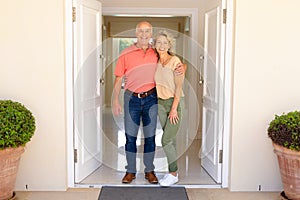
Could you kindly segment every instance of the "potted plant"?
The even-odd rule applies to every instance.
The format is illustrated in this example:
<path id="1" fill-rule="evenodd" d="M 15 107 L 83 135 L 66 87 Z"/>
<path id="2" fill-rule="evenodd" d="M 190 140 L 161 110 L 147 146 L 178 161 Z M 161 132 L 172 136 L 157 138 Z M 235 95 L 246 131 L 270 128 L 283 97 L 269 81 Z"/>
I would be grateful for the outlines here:
<path id="1" fill-rule="evenodd" d="M 273 143 L 274 151 L 277 156 L 279 166 L 284 190 L 281 196 L 286 196 L 286 198 L 294 200 L 300 200 L 300 111 L 293 111 L 286 114 L 284 113 L 281 115 L 275 115 L 275 117 L 270 123 L 268 129 L 268 135 L 271 139 Z"/>
<path id="2" fill-rule="evenodd" d="M 18 102 L 15 102 L 11 100 L 0 100 L 0 200 L 12 199 L 14 195 L 14 189 L 15 183 L 19 162 L 21 155 L 24 151 L 24 147 L 26 143 L 30 141 L 35 131 L 35 119 L 31 112 L 25 106 Z"/>

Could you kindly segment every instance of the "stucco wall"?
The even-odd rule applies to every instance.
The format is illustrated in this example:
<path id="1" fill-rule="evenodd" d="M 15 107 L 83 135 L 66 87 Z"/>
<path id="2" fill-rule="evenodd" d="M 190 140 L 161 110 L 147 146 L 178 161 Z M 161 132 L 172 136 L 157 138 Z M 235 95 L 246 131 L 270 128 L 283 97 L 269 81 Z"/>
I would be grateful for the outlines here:
<path id="1" fill-rule="evenodd" d="M 285 112 L 299 108 L 300 97 L 298 80 L 300 72 L 298 53 L 300 29 L 298 25 L 300 1 L 292 0 L 287 1 L 281 0 L 256 0 L 248 1 L 236 0 L 236 21 L 234 66 L 233 77 L 233 94 L 230 173 L 229 181 L 231 190 L 257 190 L 260 184 L 263 190 L 281 190 L 281 185 L 276 158 L 272 151 L 271 143 L 266 134 L 268 124 L 275 114 Z M 16 190 L 24 190 L 27 183 L 29 190 L 66 190 L 67 174 L 66 147 L 65 94 L 64 37 L 64 1 L 57 0 L 47 1 L 30 0 L 28 1 L 0 1 L 0 98 L 17 100 L 25 104 L 36 115 L 37 125 L 36 134 L 28 145 L 22 158 L 16 186 Z M 146 6 L 155 7 L 199 7 L 201 3 L 190 0 L 186 1 L 176 0 L 171 2 L 163 2 L 158 0 L 146 1 L 103 0 L 103 6 L 134 7 L 142 7 Z M 203 37 L 199 36 L 199 41 Z"/>
<path id="2" fill-rule="evenodd" d="M 236 27 L 234 71 L 232 135 L 232 147 L 231 172 L 230 182 L 232 190 L 258 190 L 260 184 L 262 190 L 281 190 L 281 182 L 277 163 L 270 140 L 267 136 L 267 130 L 268 124 L 273 118 L 275 114 L 280 114 L 291 110 L 300 109 L 300 86 L 299 82 L 300 66 L 299 53 L 300 39 L 299 14 L 300 1 L 296 0 L 291 0 L 287 1 L 281 0 L 254 0 L 248 1 L 236 0 Z"/>
<path id="3" fill-rule="evenodd" d="M 25 185 L 30 190 L 64 190 L 66 186 L 66 136 L 65 113 L 65 90 L 64 47 L 64 1 L 58 0 L 45 1 L 33 0 L 28 0 L 24 1 L 0 1 L 0 99 L 11 99 L 25 104 L 33 113 L 36 119 L 37 128 L 32 141 L 27 144 L 25 152 L 22 156 L 16 184 L 16 190 L 25 190 Z"/>

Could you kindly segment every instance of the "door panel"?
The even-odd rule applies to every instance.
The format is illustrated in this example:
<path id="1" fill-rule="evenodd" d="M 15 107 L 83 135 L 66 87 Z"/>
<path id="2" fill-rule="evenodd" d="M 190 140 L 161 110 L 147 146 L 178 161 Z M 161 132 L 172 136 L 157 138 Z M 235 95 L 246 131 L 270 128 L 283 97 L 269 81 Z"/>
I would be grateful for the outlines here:
<path id="1" fill-rule="evenodd" d="M 221 183 L 221 167 L 222 140 L 223 128 L 222 130 L 223 122 L 222 120 L 223 116 L 223 89 L 224 65 L 222 60 L 223 56 L 222 33 L 221 9 L 221 5 L 205 13 L 205 29 L 204 52 L 205 52 L 203 64 L 203 71 L 202 73 L 204 82 L 203 91 L 203 105 L 202 148 L 201 152 L 202 166 L 217 183 Z"/>
<path id="2" fill-rule="evenodd" d="M 76 10 L 76 20 L 73 24 L 74 52 L 74 127 L 75 167 L 75 182 L 77 183 L 81 181 L 101 165 L 101 111 L 100 113 L 102 103 L 101 96 L 101 87 L 99 82 L 99 78 L 101 74 L 101 63 L 100 59 L 101 49 L 101 18 L 101 3 L 95 0 L 74 0 L 73 5 Z"/>

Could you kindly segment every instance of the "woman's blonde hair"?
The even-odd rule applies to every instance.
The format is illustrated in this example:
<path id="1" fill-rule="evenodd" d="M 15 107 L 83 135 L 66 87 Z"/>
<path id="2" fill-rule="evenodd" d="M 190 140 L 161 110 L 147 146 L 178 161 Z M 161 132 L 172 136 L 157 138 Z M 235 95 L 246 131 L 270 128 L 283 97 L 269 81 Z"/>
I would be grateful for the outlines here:
<path id="1" fill-rule="evenodd" d="M 169 43 L 170 47 L 168 50 L 168 53 L 171 55 L 175 55 L 174 48 L 175 40 L 172 34 L 165 30 L 162 30 L 158 31 L 158 32 L 153 40 L 154 50 L 155 48 L 156 41 L 159 36 L 165 36 Z"/>

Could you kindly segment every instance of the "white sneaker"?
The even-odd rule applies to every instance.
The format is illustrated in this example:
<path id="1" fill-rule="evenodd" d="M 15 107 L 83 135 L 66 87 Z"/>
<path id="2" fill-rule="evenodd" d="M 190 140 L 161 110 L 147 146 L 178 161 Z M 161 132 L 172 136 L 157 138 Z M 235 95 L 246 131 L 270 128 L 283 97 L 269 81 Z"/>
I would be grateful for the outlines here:
<path id="1" fill-rule="evenodd" d="M 173 176 L 172 174 L 168 174 L 163 178 L 165 179 L 163 179 L 159 182 L 161 186 L 167 187 L 173 185 L 178 182 L 178 173 L 177 176 Z"/>
<path id="2" fill-rule="evenodd" d="M 163 181 L 163 180 L 167 178 L 168 174 L 165 174 L 163 178 L 159 180 L 159 183 Z"/>

